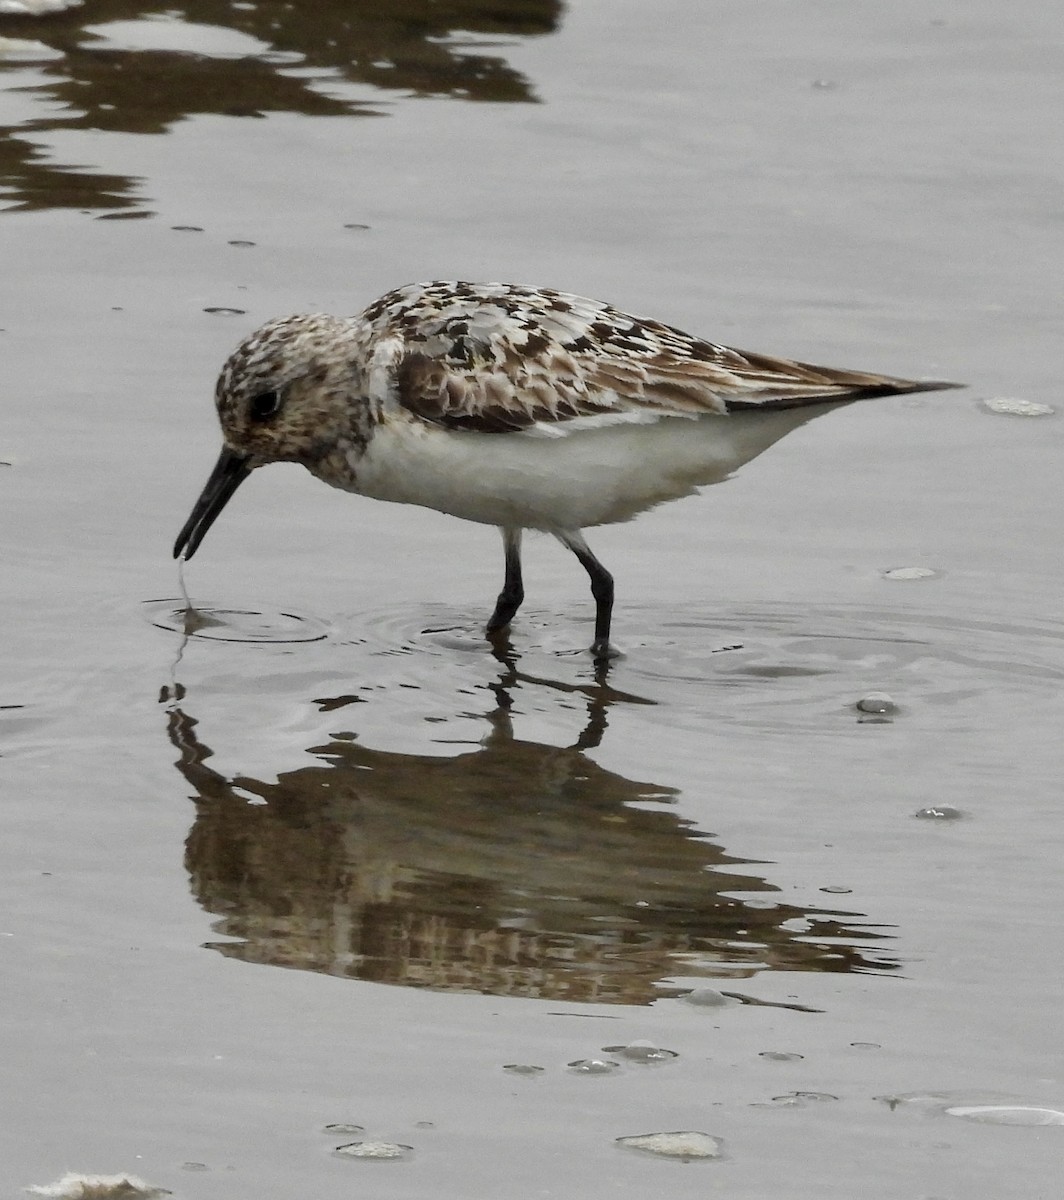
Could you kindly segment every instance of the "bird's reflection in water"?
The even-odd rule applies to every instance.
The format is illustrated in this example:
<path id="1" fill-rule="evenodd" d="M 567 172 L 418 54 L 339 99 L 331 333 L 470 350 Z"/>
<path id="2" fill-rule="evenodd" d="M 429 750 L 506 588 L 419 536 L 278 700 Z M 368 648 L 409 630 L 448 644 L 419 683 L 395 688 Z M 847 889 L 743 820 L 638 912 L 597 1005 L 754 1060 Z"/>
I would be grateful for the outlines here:
<path id="1" fill-rule="evenodd" d="M 25 210 L 60 207 L 82 209 L 140 207 L 140 177 L 79 168 L 86 158 L 58 162 L 49 135 L 59 129 L 65 143 L 81 130 L 158 135 L 185 120 L 209 114 L 228 120 L 291 112 L 304 117 L 384 116 L 401 103 L 426 97 L 501 104 L 537 102 L 535 84 L 509 62 L 509 50 L 524 39 L 556 32 L 564 15 L 561 0 L 413 0 L 383 4 L 378 0 L 317 0 L 315 4 L 231 3 L 227 0 L 190 0 L 154 11 L 130 0 L 96 0 L 47 13 L 47 43 L 61 53 L 40 68 L 40 78 L 26 89 L 43 101 L 28 121 L 0 125 L 0 192 L 10 206 Z M 36 41 L 46 28 L 37 16 L 13 12 L 0 0 L 4 34 Z"/>
<path id="2" fill-rule="evenodd" d="M 601 743 L 611 705 L 641 701 L 611 689 L 605 669 L 588 685 L 564 684 L 523 674 L 506 645 L 495 649 L 503 668 L 485 719 L 489 731 L 476 749 L 448 758 L 378 751 L 345 734 L 309 750 L 318 761 L 266 783 L 247 776 L 227 779 L 207 765 L 212 752 L 201 739 L 180 685 L 167 691 L 170 736 L 180 755 L 177 765 L 194 790 L 197 815 L 188 839 L 186 861 L 197 900 L 220 918 L 217 932 L 236 940 L 212 944 L 222 953 L 240 959 L 410 986 L 579 1001 L 643 1004 L 690 989 L 661 982 L 692 975 L 736 981 L 768 968 L 835 972 L 889 970 L 897 964 L 874 949 L 881 939 L 860 917 L 779 903 L 766 879 L 739 870 L 746 860 L 728 855 L 673 808 L 676 792 L 665 785 L 628 779 L 596 764 L 585 752 Z M 533 685 L 585 694 L 587 720 L 569 748 L 525 741 L 515 736 L 510 713 L 513 690 Z"/>

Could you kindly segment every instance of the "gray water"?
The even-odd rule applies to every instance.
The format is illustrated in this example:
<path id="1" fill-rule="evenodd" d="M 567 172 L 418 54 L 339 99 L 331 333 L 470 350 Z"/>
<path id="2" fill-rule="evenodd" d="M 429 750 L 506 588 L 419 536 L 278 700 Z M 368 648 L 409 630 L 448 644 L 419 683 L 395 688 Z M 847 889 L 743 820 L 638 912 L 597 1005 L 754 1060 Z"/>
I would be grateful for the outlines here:
<path id="1" fill-rule="evenodd" d="M 0 59 L 0 476 L 4 569 L 0 592 L 0 715 L 3 1194 L 77 1171 L 131 1172 L 195 1200 L 581 1196 L 1056 1198 L 1064 1136 L 1056 1126 L 957 1117 L 946 1110 L 1064 1109 L 1060 1021 L 1060 732 L 1064 708 L 1059 414 L 1014 415 L 1001 397 L 1058 409 L 1064 170 L 1051 133 L 1064 103 L 1064 14 L 1045 4 L 789 2 L 407 4 L 380 18 L 375 4 L 191 4 L 167 11 L 93 1 L 37 19 L 0 14 L 0 38 L 38 40 L 59 55 Z M 970 389 L 857 404 L 799 429 L 725 485 L 589 537 L 617 579 L 615 638 L 624 655 L 603 674 L 586 655 L 593 617 L 584 573 L 549 539 L 528 544 L 525 609 L 495 655 L 480 634 L 502 577 L 493 531 L 333 492 L 296 469 L 262 471 L 241 490 L 185 574 L 192 601 L 211 619 L 188 633 L 171 547 L 219 447 L 210 393 L 221 361 L 243 334 L 272 316 L 311 308 L 351 314 L 388 287 L 433 276 L 517 280 L 582 292 L 736 346 L 858 369 L 963 380 Z M 677 1131 L 723 1151 L 685 1164 L 616 1140 Z M 412 1147 L 388 1162 L 335 1153 L 354 1140 Z"/>

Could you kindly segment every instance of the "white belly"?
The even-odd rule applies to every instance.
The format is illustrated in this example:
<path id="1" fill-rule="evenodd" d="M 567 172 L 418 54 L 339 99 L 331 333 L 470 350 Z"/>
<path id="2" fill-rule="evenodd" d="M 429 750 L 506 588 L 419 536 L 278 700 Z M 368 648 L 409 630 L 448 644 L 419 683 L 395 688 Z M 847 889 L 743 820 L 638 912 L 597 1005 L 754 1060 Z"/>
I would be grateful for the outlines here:
<path id="1" fill-rule="evenodd" d="M 690 419 L 672 416 L 652 423 L 577 429 L 557 438 L 529 432 L 494 434 L 450 431 L 416 424 L 387 422 L 377 427 L 365 454 L 348 456 L 350 475 L 342 480 L 321 472 L 327 482 L 374 498 L 423 506 L 479 523 L 544 530 L 572 530 L 623 521 L 659 503 L 687 495 L 699 487 L 720 482 L 793 429 L 839 404 L 822 404 L 778 411 L 757 411 Z"/>

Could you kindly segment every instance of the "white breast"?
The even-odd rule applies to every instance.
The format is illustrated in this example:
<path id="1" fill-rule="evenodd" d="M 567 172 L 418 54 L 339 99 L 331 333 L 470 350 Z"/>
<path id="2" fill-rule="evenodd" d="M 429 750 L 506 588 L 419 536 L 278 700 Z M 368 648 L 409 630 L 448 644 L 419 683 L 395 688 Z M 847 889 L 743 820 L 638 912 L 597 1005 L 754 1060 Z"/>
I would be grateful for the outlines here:
<path id="1" fill-rule="evenodd" d="M 570 530 L 623 521 L 659 503 L 690 494 L 698 487 L 720 482 L 793 429 L 838 404 L 825 404 L 770 412 L 749 411 L 696 418 L 666 417 L 652 423 L 589 427 L 576 424 L 561 437 L 543 437 L 534 431 L 498 434 L 446 430 L 413 422 L 389 420 L 377 427 L 363 455 L 349 454 L 350 478 L 326 481 L 374 498 L 423 506 L 479 523 L 554 531 Z"/>

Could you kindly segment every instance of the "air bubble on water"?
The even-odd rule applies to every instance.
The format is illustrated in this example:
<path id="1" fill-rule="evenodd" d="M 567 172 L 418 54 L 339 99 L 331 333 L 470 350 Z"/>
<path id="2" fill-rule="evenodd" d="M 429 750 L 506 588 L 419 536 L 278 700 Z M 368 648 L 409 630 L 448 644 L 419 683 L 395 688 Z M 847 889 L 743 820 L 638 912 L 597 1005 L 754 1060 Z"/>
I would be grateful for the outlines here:
<path id="1" fill-rule="evenodd" d="M 698 1131 L 674 1131 L 619 1137 L 615 1140 L 619 1145 L 660 1156 L 685 1160 L 696 1159 L 713 1159 L 722 1157 L 724 1146 L 723 1139 Z"/>
<path id="2" fill-rule="evenodd" d="M 695 1007 L 718 1008 L 738 1006 L 741 1002 L 712 988 L 700 988 L 687 993 L 678 998 L 683 1002 Z"/>
<path id="3" fill-rule="evenodd" d="M 678 1057 L 677 1052 L 659 1047 L 648 1040 L 642 1039 L 637 1039 L 626 1045 L 618 1045 L 601 1047 L 604 1053 L 620 1055 L 629 1060 L 635 1062 L 651 1063 L 667 1061 Z"/>
<path id="4" fill-rule="evenodd" d="M 613 1060 L 599 1059 L 580 1059 L 568 1063 L 568 1068 L 575 1073 L 600 1075 L 612 1073 L 619 1069 L 621 1064 Z"/>
<path id="5" fill-rule="evenodd" d="M 991 397 L 983 400 L 983 407 L 992 413 L 1004 415 L 1029 416 L 1052 415 L 1055 410 L 1049 405 L 1013 397 Z"/>
<path id="6" fill-rule="evenodd" d="M 933 805 L 918 810 L 913 814 L 917 819 L 951 821 L 963 818 L 964 814 L 961 810 L 951 806 L 943 805 Z"/>
<path id="7" fill-rule="evenodd" d="M 157 1197 L 172 1195 L 169 1190 L 148 1183 L 133 1174 L 109 1175 L 87 1175 L 68 1171 L 61 1179 L 51 1185 L 31 1186 L 24 1189 L 27 1193 L 57 1200 L 152 1200 Z"/>
<path id="8" fill-rule="evenodd" d="M 505 1071 L 512 1074 L 524 1076 L 532 1076 L 537 1075 L 543 1072 L 545 1068 L 537 1065 L 512 1063 L 514 1064 L 504 1064 L 502 1068 Z"/>
<path id="9" fill-rule="evenodd" d="M 213 315 L 233 316 L 238 315 L 246 315 L 246 310 L 233 307 L 223 306 L 211 306 L 203 308 L 203 312 Z"/>
<path id="10" fill-rule="evenodd" d="M 315 618 L 294 613 L 265 613 L 248 610 L 193 605 L 181 577 L 183 607 L 176 607 L 173 600 L 145 601 L 148 617 L 156 627 L 176 632 L 187 638 L 194 635 L 206 639 L 231 642 L 283 644 L 319 641 L 329 636 L 327 627 Z M 183 569 L 183 560 L 179 559 L 179 570 Z"/>
<path id="11" fill-rule="evenodd" d="M 351 1135 L 359 1134 L 364 1132 L 364 1127 L 360 1125 L 356 1124 L 340 1122 L 328 1124 L 323 1127 L 323 1132 L 328 1134 Z"/>
<path id="12" fill-rule="evenodd" d="M 823 893 L 834 894 L 851 894 L 853 889 L 842 885 L 828 885 L 820 888 L 819 891 Z"/>
<path id="13" fill-rule="evenodd" d="M 360 1141 L 342 1145 L 335 1148 L 334 1152 L 337 1156 L 364 1159 L 374 1159 L 381 1160 L 406 1158 L 414 1148 L 408 1145 L 378 1141 Z"/>
<path id="14" fill-rule="evenodd" d="M 923 1109 L 940 1108 L 952 1099 L 947 1093 L 923 1092 L 888 1094 L 874 1096 L 876 1101 L 886 1104 L 892 1111 L 902 1107 L 911 1107 Z"/>
<path id="15" fill-rule="evenodd" d="M 877 1050 L 882 1048 L 880 1043 L 858 1041 L 850 1043 L 851 1048 L 866 1050 Z"/>
<path id="16" fill-rule="evenodd" d="M 811 1091 L 795 1091 L 772 1097 L 770 1102 L 766 1104 L 762 1103 L 753 1106 L 760 1107 L 803 1107 L 810 1103 L 816 1103 L 836 1101 L 840 1098 L 834 1094 Z"/>
<path id="17" fill-rule="evenodd" d="M 982 1123 L 1016 1126 L 1064 1126 L 1064 1111 L 1041 1107 L 1021 1105 L 962 1105 L 947 1107 L 944 1111 L 948 1115 Z"/>
<path id="18" fill-rule="evenodd" d="M 934 577 L 939 573 L 928 567 L 911 566 L 913 567 L 901 567 L 888 569 L 883 571 L 883 578 L 894 581 L 908 581 L 921 580 Z"/>
<path id="19" fill-rule="evenodd" d="M 897 705 L 891 696 L 884 692 L 874 691 L 868 693 L 856 702 L 856 709 L 864 714 L 885 715 L 897 713 Z"/>
<path id="20" fill-rule="evenodd" d="M 801 1054 L 793 1052 L 761 1051 L 758 1056 L 769 1061 L 780 1062 L 785 1062 L 800 1061 L 805 1057 Z"/>

